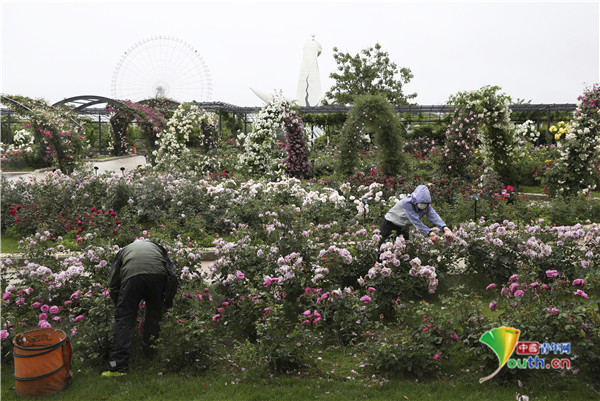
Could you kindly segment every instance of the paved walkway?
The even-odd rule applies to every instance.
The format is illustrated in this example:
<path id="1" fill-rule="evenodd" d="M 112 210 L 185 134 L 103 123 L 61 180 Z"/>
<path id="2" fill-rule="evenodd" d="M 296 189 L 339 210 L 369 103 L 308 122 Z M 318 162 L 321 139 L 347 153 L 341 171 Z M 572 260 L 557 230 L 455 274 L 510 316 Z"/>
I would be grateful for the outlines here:
<path id="1" fill-rule="evenodd" d="M 137 155 L 128 155 L 130 156 L 115 157 L 99 160 L 91 160 L 85 163 L 94 167 L 98 167 L 98 173 L 100 174 L 109 171 L 117 174 L 121 174 L 121 167 L 125 168 L 124 172 L 126 172 L 146 164 L 146 160 L 145 156 Z M 32 176 L 35 179 L 40 179 L 49 172 L 51 172 L 53 168 L 45 168 L 37 170 L 33 172 L 2 172 L 2 176 L 6 177 L 10 181 L 14 181 L 18 179 L 24 179 Z"/>

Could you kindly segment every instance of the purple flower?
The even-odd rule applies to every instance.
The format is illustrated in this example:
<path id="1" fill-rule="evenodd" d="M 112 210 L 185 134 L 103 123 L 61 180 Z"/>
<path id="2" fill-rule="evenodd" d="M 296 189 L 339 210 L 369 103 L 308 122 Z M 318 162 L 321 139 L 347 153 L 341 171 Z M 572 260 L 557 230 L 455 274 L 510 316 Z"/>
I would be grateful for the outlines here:
<path id="1" fill-rule="evenodd" d="M 52 314 L 56 314 L 59 313 L 59 307 L 57 306 L 53 306 L 49 308 L 49 312 Z"/>
<path id="2" fill-rule="evenodd" d="M 494 301 L 489 304 L 489 307 L 491 311 L 495 311 L 497 304 L 497 303 L 498 302 Z"/>
<path id="3" fill-rule="evenodd" d="M 46 304 L 45 304 L 40 307 L 40 310 L 45 313 L 49 311 L 50 307 Z"/>
<path id="4" fill-rule="evenodd" d="M 546 273 L 547 277 L 550 278 L 554 277 L 558 277 L 559 274 L 557 270 L 547 270 Z"/>
<path id="5" fill-rule="evenodd" d="M 489 284 L 486 288 L 487 291 L 488 289 L 488 291 L 496 287 L 496 284 L 494 283 Z"/>
<path id="6" fill-rule="evenodd" d="M 3 300 L 8 300 L 12 294 L 10 293 L 12 292 L 5 292 L 2 297 Z"/>
<path id="7" fill-rule="evenodd" d="M 369 304 L 367 303 L 371 302 L 371 297 L 367 296 L 369 295 L 365 295 L 359 299 L 366 304 Z"/>
<path id="8" fill-rule="evenodd" d="M 586 299 L 588 299 L 589 298 L 587 294 L 583 291 L 580 289 L 577 290 L 577 291 L 572 294 L 579 296 L 580 296 Z"/>

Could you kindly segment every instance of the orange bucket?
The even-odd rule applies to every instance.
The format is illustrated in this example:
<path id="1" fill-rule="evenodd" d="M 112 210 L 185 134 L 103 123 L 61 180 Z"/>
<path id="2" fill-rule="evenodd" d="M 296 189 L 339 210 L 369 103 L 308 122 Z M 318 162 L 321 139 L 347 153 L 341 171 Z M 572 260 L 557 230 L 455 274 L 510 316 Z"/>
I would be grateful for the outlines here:
<path id="1" fill-rule="evenodd" d="M 14 376 L 16 380 L 15 390 L 18 395 L 24 397 L 37 397 L 51 395 L 65 389 L 70 385 L 73 374 L 71 367 L 71 358 L 72 352 L 69 339 L 64 331 L 53 328 L 43 328 L 26 331 L 15 336 L 13 344 L 14 367 L 15 371 Z"/>

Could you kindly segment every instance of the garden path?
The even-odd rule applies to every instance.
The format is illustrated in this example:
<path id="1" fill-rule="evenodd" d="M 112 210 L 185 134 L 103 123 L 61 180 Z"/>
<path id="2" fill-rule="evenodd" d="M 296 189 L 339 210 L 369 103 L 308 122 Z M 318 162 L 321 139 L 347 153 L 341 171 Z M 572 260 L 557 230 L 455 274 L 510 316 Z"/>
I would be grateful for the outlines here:
<path id="1" fill-rule="evenodd" d="M 126 172 L 146 164 L 146 158 L 142 155 L 127 155 L 129 156 L 113 157 L 105 159 L 101 159 L 91 160 L 85 163 L 91 168 L 98 167 L 98 173 L 101 174 L 105 172 L 112 172 L 117 174 L 121 173 L 121 168 L 124 168 L 124 172 Z M 2 176 L 6 177 L 7 180 L 11 181 L 15 181 L 18 179 L 24 179 L 28 177 L 32 177 L 35 179 L 40 179 L 49 172 L 53 170 L 52 168 L 45 168 L 43 169 L 39 169 L 32 172 L 2 172 Z"/>

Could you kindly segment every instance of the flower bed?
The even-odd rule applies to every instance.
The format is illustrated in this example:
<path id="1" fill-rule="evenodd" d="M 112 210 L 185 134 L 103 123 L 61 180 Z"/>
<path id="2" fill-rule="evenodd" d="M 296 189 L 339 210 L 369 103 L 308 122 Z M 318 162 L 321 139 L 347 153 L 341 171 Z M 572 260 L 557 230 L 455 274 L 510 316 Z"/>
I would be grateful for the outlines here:
<path id="1" fill-rule="evenodd" d="M 365 354 L 359 368 L 424 375 L 445 368 L 453 357 L 463 354 L 466 368 L 493 364 L 494 359 L 477 340 L 489 328 L 504 325 L 519 327 L 526 338 L 543 340 L 559 336 L 563 342 L 570 342 L 578 367 L 594 371 L 600 356 L 589 350 L 598 349 L 598 268 L 600 264 L 600 227 L 597 223 L 571 226 L 546 225 L 542 220 L 533 223 L 466 221 L 455 228 L 456 242 L 434 243 L 415 233 L 409 241 L 388 242 L 378 254 L 378 221 L 395 199 L 384 194 L 384 183 L 347 183 L 335 188 L 288 178 L 277 182 L 230 179 L 207 180 L 193 172 L 166 174 L 144 169 L 121 178 L 78 173 L 69 177 L 54 173 L 39 182 L 4 183 L 3 204 L 8 227 L 29 237 L 23 241 L 24 261 L 2 261 L 3 277 L 14 272 L 16 281 L 4 284 L 2 307 L 2 339 L 6 345 L 17 332 L 33 327 L 58 327 L 70 333 L 79 364 L 92 365 L 105 362 L 112 339 L 113 306 L 105 288 L 111 257 L 134 236 L 165 243 L 177 264 L 182 284 L 174 306 L 164 317 L 160 363 L 172 369 L 207 368 L 225 353 L 235 363 L 252 359 L 269 371 L 306 370 L 307 357 L 328 345 L 352 345 Z M 201 254 L 212 241 L 218 257 L 208 272 L 201 270 Z M 456 281 L 471 284 L 458 289 L 449 285 Z M 497 288 L 483 291 L 492 281 Z"/>

